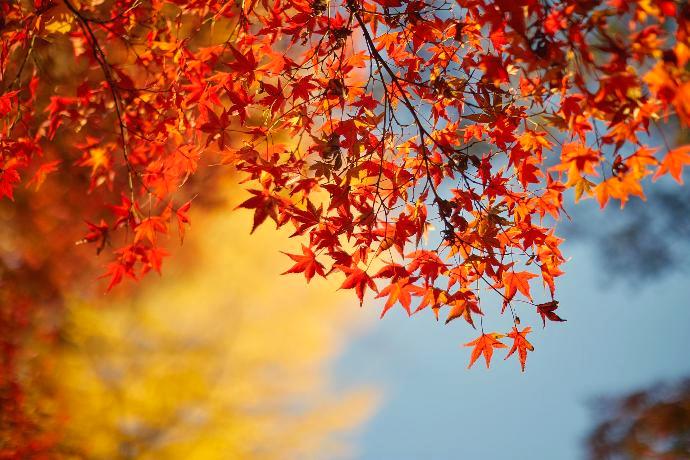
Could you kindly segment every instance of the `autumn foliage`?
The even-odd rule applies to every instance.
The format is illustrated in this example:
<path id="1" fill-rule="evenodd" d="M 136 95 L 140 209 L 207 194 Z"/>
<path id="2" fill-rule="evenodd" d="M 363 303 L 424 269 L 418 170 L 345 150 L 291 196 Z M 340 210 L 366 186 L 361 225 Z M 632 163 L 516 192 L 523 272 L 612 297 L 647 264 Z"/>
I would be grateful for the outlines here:
<path id="1" fill-rule="evenodd" d="M 599 423 L 591 432 L 587 440 L 589 453 L 588 457 L 594 460 L 620 458 L 680 459 L 690 457 L 690 381 L 686 380 L 672 386 L 657 384 L 649 388 L 620 397 L 603 399 L 594 406 L 598 415 Z"/>
<path id="2" fill-rule="evenodd" d="M 461 318 L 481 333 L 467 344 L 472 347 L 470 366 L 482 355 L 488 367 L 495 348 L 504 348 L 525 367 L 531 328 L 520 323 L 561 322 L 555 279 L 564 273 L 556 223 L 566 215 L 565 200 L 594 197 L 602 207 L 644 197 L 644 184 L 666 175 L 681 183 L 683 167 L 690 163 L 690 146 L 673 146 L 661 129 L 668 120 L 690 123 L 690 4 L 667 0 L 459 0 L 455 2 L 384 0 L 306 1 L 36 0 L 1 3 L 0 198 L 13 201 L 19 189 L 27 188 L 25 205 L 41 199 L 51 181 L 58 181 L 87 203 L 63 219 L 71 229 L 81 227 L 81 236 L 64 248 L 67 258 L 93 251 L 104 261 L 104 288 L 110 290 L 127 279 L 137 280 L 151 271 L 161 272 L 171 232 L 183 240 L 195 201 L 213 194 L 212 179 L 223 171 L 238 171 L 249 195 L 238 207 L 253 212 L 253 230 L 268 221 L 290 228 L 296 243 L 285 272 L 342 279 L 341 289 L 353 289 L 361 304 L 369 292 L 385 299 L 382 314 L 399 305 L 410 315 L 427 309 L 448 322 Z M 509 314 L 514 327 L 505 333 L 491 332 L 492 317 Z"/>

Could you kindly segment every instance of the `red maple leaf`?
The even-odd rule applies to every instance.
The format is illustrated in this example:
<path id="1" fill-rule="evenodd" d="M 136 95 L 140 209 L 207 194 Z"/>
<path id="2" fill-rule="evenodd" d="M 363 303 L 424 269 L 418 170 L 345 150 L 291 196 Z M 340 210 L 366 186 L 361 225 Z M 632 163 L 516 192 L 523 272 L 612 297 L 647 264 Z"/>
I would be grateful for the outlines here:
<path id="1" fill-rule="evenodd" d="M 323 265 L 316 260 L 315 253 L 308 247 L 302 244 L 303 255 L 293 254 L 282 252 L 296 262 L 293 266 L 282 274 L 295 273 L 304 273 L 304 274 L 308 283 L 312 279 L 315 274 L 319 274 L 320 276 L 325 277 L 325 269 Z"/>
<path id="2" fill-rule="evenodd" d="M 367 287 L 368 287 L 376 292 L 378 292 L 376 285 L 372 278 L 364 271 L 356 267 L 352 268 L 344 266 L 335 266 L 348 275 L 339 289 L 354 289 L 360 301 L 360 307 L 363 303 L 363 297 Z"/>
<path id="3" fill-rule="evenodd" d="M 557 315 L 555 311 L 558 307 L 558 301 L 554 300 L 552 301 L 543 303 L 536 305 L 537 311 L 542 317 L 544 327 L 545 327 L 546 319 L 556 322 L 562 322 L 566 321 L 566 320 Z"/>

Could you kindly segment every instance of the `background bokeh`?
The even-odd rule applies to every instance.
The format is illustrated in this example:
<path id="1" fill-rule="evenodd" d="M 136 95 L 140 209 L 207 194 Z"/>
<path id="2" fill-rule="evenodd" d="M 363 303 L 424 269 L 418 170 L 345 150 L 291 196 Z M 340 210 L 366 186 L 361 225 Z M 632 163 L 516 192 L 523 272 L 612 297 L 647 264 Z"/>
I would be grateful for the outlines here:
<path id="1" fill-rule="evenodd" d="M 2 458 L 211 459 L 353 458 L 357 456 L 355 439 L 359 428 L 377 407 L 379 392 L 370 382 L 349 386 L 335 385 L 331 371 L 334 359 L 348 342 L 366 329 L 366 319 L 334 283 L 316 280 L 308 287 L 301 278 L 282 276 L 286 261 L 278 252 L 287 246 L 288 235 L 265 226 L 250 236 L 251 215 L 230 212 L 243 196 L 235 185 L 222 183 L 218 186 L 226 200 L 200 206 L 183 246 L 171 240 L 172 261 L 162 277 L 151 277 L 124 289 L 105 294 L 105 285 L 95 279 L 96 270 L 80 260 L 63 259 L 64 269 L 78 270 L 80 262 L 91 289 L 61 287 L 61 298 L 48 292 L 33 302 L 24 320 L 17 320 L 23 327 L 3 339 L 17 348 L 12 360 L 13 380 L 4 383 L 16 390 L 16 406 L 3 404 Z M 11 242 L 28 243 L 8 225 L 3 261 L 16 254 L 18 266 L 4 266 L 5 281 L 14 274 L 21 286 L 3 286 L 18 297 L 31 286 L 21 274 L 32 258 Z M 48 246 L 26 278 L 35 273 L 61 271 L 52 264 L 66 248 Z M 44 232 L 33 230 L 37 241 Z"/>

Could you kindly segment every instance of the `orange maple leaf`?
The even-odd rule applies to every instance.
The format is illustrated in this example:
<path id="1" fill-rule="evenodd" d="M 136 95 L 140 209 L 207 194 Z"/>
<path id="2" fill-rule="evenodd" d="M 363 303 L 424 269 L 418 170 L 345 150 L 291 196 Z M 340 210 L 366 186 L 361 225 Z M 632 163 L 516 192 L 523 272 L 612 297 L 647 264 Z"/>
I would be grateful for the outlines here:
<path id="1" fill-rule="evenodd" d="M 412 296 L 421 296 L 425 291 L 424 289 L 410 282 L 409 278 L 403 278 L 386 286 L 376 297 L 377 299 L 388 295 L 388 298 L 380 316 L 382 319 L 388 310 L 394 306 L 396 302 L 399 302 L 410 317 L 411 311 L 410 305 Z"/>
<path id="2" fill-rule="evenodd" d="M 308 283 L 312 278 L 317 273 L 324 278 L 325 274 L 324 267 L 321 263 L 317 261 L 314 252 L 309 248 L 303 245 L 302 246 L 303 255 L 283 253 L 288 256 L 294 261 L 296 262 L 291 268 L 281 274 L 296 273 L 304 273 L 304 274 Z"/>
<path id="3" fill-rule="evenodd" d="M 448 313 L 445 323 L 447 324 L 451 321 L 459 317 L 463 317 L 472 327 L 475 327 L 473 322 L 472 313 L 483 315 L 476 301 L 464 299 L 456 299 L 450 304 L 451 308 Z"/>
<path id="4" fill-rule="evenodd" d="M 471 368 L 482 353 L 485 359 L 487 368 L 489 368 L 494 348 L 507 348 L 507 346 L 498 340 L 505 335 L 497 333 L 483 334 L 475 340 L 465 344 L 466 347 L 474 347 L 472 351 L 470 362 L 467 368 Z"/>
<path id="5" fill-rule="evenodd" d="M 507 271 L 503 275 L 503 283 L 505 287 L 505 296 L 507 300 L 511 300 L 515 295 L 519 291 L 528 298 L 531 299 L 529 280 L 538 276 L 528 271 L 519 272 Z"/>
<path id="6" fill-rule="evenodd" d="M 522 370 L 524 373 L 528 350 L 533 352 L 534 348 L 530 342 L 524 337 L 531 332 L 531 327 L 525 327 L 521 332 L 515 327 L 513 327 L 512 331 L 506 335 L 513 339 L 513 344 L 505 359 L 507 359 L 517 350 Z"/>
<path id="7" fill-rule="evenodd" d="M 164 220 L 158 216 L 145 218 L 134 230 L 134 242 L 136 243 L 144 239 L 148 240 L 152 244 L 156 244 L 156 233 L 167 233 L 167 226 Z"/>
<path id="8" fill-rule="evenodd" d="M 637 196 L 644 200 L 645 196 L 639 178 L 636 178 L 632 175 L 627 175 L 622 178 L 616 177 L 610 178 L 598 184 L 593 190 L 602 210 L 611 198 L 620 200 L 622 209 L 631 195 Z"/>
<path id="9" fill-rule="evenodd" d="M 669 151 L 663 159 L 659 168 L 653 177 L 656 180 L 661 176 L 668 172 L 679 184 L 683 184 L 682 175 L 683 166 L 690 164 L 690 145 L 686 145 Z"/>

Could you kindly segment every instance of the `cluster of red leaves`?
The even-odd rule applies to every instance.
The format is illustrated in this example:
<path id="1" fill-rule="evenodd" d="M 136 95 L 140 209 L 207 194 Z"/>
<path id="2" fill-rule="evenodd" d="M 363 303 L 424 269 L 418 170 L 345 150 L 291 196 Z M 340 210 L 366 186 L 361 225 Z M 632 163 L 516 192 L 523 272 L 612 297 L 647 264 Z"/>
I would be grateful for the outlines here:
<path id="1" fill-rule="evenodd" d="M 107 268 L 108 288 L 159 269 L 166 254 L 159 240 L 175 226 L 183 236 L 191 203 L 185 184 L 203 166 L 231 165 L 246 179 L 251 197 L 238 206 L 254 213 L 253 229 L 270 219 L 279 227 L 287 225 L 303 243 L 301 254 L 287 254 L 296 263 L 286 271 L 312 277 L 344 276 L 342 289 L 354 289 L 361 303 L 369 290 L 387 298 L 382 315 L 399 303 L 408 314 L 430 308 L 437 317 L 446 309 L 446 323 L 460 317 L 473 327 L 479 318 L 482 334 L 473 343 L 472 364 L 482 353 L 488 364 L 501 333 L 484 333 L 484 312 L 496 303 L 496 312 L 509 311 L 515 327 L 508 334 L 523 367 L 531 346 L 518 326 L 525 306 L 545 320 L 559 321 L 554 281 L 564 262 L 554 224 L 563 214 L 564 195 L 572 188 L 575 200 L 594 195 L 603 207 L 613 198 L 623 205 L 633 196 L 644 197 L 642 181 L 668 174 L 680 182 L 683 165 L 690 163 L 688 148 L 655 147 L 662 132 L 654 129 L 661 118 L 675 116 L 686 125 L 690 120 L 690 5 L 666 0 L 622 1 L 459 0 L 447 3 L 393 0 L 247 0 L 238 5 L 218 0 L 114 0 L 87 4 L 69 0 L 2 3 L 0 66 L 3 93 L 0 97 L 0 196 L 9 198 L 24 179 L 38 187 L 54 172 L 90 175 L 86 193 L 103 195 L 103 213 L 80 216 L 90 222 L 84 240 L 115 256 Z M 62 81 L 40 62 L 53 48 L 69 49 L 80 78 Z M 57 152 L 50 144 L 67 132 L 81 140 Z M 538 279 L 543 286 L 541 303 L 531 289 Z"/>

